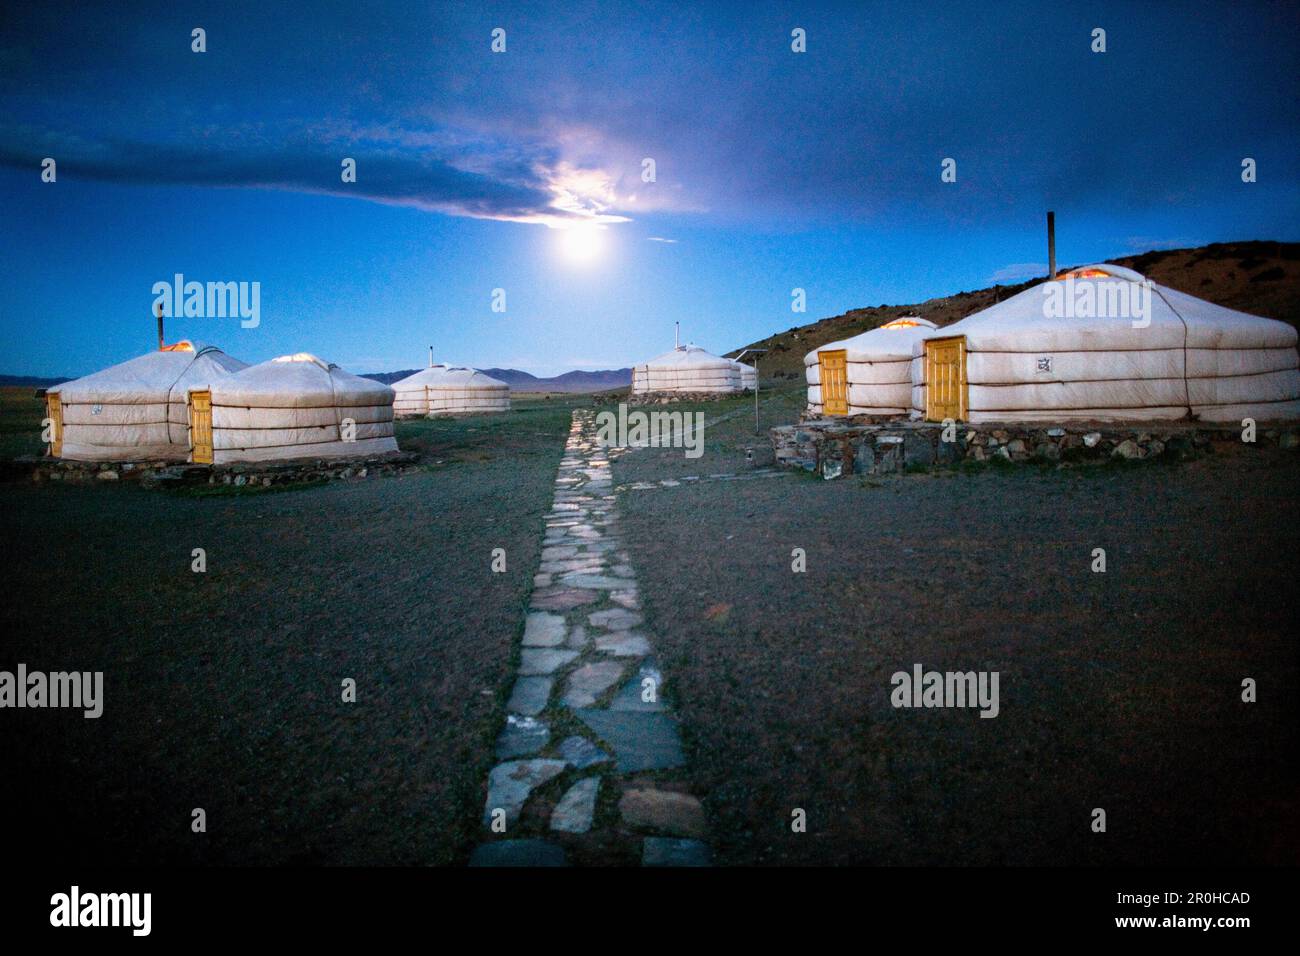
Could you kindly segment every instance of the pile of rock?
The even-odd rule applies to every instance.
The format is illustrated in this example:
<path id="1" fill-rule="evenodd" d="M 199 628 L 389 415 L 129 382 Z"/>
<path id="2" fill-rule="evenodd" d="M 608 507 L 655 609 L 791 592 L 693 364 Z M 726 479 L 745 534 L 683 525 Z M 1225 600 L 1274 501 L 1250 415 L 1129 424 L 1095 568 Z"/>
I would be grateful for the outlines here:
<path id="1" fill-rule="evenodd" d="M 6 477 L 28 478 L 35 482 L 83 482 L 132 480 L 151 488 L 198 485 L 265 486 L 332 480 L 356 479 L 411 472 L 419 465 L 419 455 L 413 452 L 390 452 L 385 454 L 347 458 L 309 459 L 255 463 L 205 465 L 159 461 L 85 462 L 33 457 L 15 459 L 6 469 Z"/>
<path id="2" fill-rule="evenodd" d="M 1047 427 L 1031 424 L 958 424 L 946 428 L 938 423 L 903 421 L 890 422 L 811 418 L 794 425 L 773 427 L 770 436 L 778 464 L 816 472 L 828 479 L 850 474 L 873 475 L 973 462 L 1030 462 L 1071 464 L 1119 458 L 1133 460 L 1160 458 L 1185 459 L 1228 446 L 1294 448 L 1300 445 L 1300 430 L 1294 427 L 1258 429 L 1253 443 L 1244 442 L 1240 427 L 1181 423 L 1158 426 L 1144 425 L 1086 424 Z"/>
<path id="3" fill-rule="evenodd" d="M 748 394 L 752 396 L 752 392 L 702 392 L 668 391 L 666 392 L 652 392 L 632 393 L 621 400 L 630 405 L 648 405 L 671 404 L 682 402 L 713 402 L 735 397 L 744 394 Z"/>

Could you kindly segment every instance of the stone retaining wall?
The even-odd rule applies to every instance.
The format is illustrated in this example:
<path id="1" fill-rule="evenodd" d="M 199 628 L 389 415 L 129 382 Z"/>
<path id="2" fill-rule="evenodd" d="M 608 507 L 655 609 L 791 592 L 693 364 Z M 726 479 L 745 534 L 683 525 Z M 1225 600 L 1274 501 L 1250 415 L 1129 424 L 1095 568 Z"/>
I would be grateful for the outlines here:
<path id="1" fill-rule="evenodd" d="M 175 487 L 185 485 L 269 486 L 325 480 L 359 479 L 415 471 L 421 458 L 417 453 L 399 451 L 381 455 L 322 459 L 300 459 L 260 463 L 240 463 L 209 465 L 156 461 L 116 462 L 87 462 L 38 457 L 26 457 L 3 463 L 2 476 L 7 479 L 29 479 L 36 482 L 57 481 L 80 483 L 100 481 L 139 481 L 143 487 Z"/>
<path id="2" fill-rule="evenodd" d="M 618 399 L 630 405 L 645 405 L 668 404 L 680 402 L 704 402 L 719 401 L 743 395 L 753 395 L 753 389 L 721 393 L 715 392 L 686 392 L 680 391 L 637 393 Z"/>
<path id="3" fill-rule="evenodd" d="M 956 440 L 946 441 L 943 424 L 911 421 L 867 421 L 813 417 L 794 425 L 776 426 L 769 431 L 778 464 L 801 468 L 832 478 L 850 474 L 885 474 L 938 466 L 951 466 L 969 462 L 1001 462 L 1081 463 L 1115 458 L 1131 460 L 1161 458 L 1180 460 L 1229 447 L 1274 447 L 1294 450 L 1300 442 L 1300 430 L 1296 426 L 1258 427 L 1254 444 L 1243 443 L 1241 427 L 1187 423 L 1118 425 L 1081 423 L 1064 426 L 1018 423 L 959 423 L 950 434 Z"/>

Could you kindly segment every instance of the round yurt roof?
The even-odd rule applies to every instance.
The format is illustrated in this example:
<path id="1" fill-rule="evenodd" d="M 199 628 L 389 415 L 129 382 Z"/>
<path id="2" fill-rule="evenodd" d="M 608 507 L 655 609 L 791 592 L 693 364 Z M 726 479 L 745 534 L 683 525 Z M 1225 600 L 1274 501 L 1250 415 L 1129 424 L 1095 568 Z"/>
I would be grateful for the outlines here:
<path id="1" fill-rule="evenodd" d="M 432 380 L 428 383 L 431 388 L 443 387 L 448 388 L 474 388 L 489 389 L 494 388 L 509 389 L 507 383 L 493 378 L 480 371 L 465 367 L 447 367 L 436 380 Z"/>
<path id="2" fill-rule="evenodd" d="M 278 357 L 249 367 L 213 386 L 214 401 L 219 394 L 221 404 L 246 406 L 295 407 L 338 405 L 372 405 L 392 404 L 395 390 L 379 382 L 354 375 L 309 353 L 302 352 Z"/>
<path id="3" fill-rule="evenodd" d="M 720 357 L 692 344 L 693 345 L 680 346 L 645 363 L 647 368 L 673 369 L 677 370 L 731 368 L 732 360 Z"/>
<path id="4" fill-rule="evenodd" d="M 934 323 L 918 316 L 904 316 L 848 339 L 827 343 L 805 355 L 804 364 L 810 366 L 819 363 L 818 354 L 823 351 L 845 350 L 847 362 L 911 359 L 913 352 L 913 343 L 925 337 L 937 327 Z"/>
<path id="5" fill-rule="evenodd" d="M 421 388 L 426 385 L 431 385 L 436 383 L 450 366 L 439 363 L 420 370 L 393 383 L 392 387 L 397 391 Z"/>
<path id="6" fill-rule="evenodd" d="M 245 363 L 228 355 L 215 346 L 205 345 L 186 340 L 50 388 L 49 392 L 58 394 L 66 401 L 122 402 L 167 401 L 170 394 L 179 394 L 182 400 L 188 388 L 205 386 L 218 379 L 228 377 L 248 367 Z"/>
<path id="7" fill-rule="evenodd" d="M 475 369 L 437 364 L 398 381 L 393 384 L 394 390 L 406 390 L 423 387 L 438 388 L 496 388 L 509 389 L 508 384 L 493 378 Z"/>
<path id="8" fill-rule="evenodd" d="M 1160 285 L 1127 268 L 1104 263 L 1075 268 L 939 330 L 938 336 L 965 336 L 968 349 L 990 351 L 1116 351 L 1177 348 L 1270 348 L 1295 346 L 1297 331 L 1286 323 L 1233 310 Z M 913 344 L 913 355 L 920 355 L 924 348 L 920 340 Z"/>

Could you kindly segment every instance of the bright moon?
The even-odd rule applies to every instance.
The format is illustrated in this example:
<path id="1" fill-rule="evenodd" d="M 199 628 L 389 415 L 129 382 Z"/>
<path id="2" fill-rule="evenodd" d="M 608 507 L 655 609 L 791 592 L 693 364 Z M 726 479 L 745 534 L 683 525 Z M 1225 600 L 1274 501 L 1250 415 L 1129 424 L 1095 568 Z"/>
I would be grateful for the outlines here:
<path id="1" fill-rule="evenodd" d="M 585 223 L 560 229 L 560 244 L 565 257 L 574 263 L 589 263 L 598 257 L 604 246 L 603 227 Z"/>

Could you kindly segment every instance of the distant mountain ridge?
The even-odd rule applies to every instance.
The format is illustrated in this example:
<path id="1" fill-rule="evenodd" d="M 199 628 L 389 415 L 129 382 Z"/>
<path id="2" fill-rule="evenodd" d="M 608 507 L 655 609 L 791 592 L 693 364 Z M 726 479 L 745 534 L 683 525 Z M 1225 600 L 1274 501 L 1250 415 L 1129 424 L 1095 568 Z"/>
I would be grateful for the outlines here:
<path id="1" fill-rule="evenodd" d="M 520 370 L 493 367 L 478 370 L 493 378 L 506 383 L 515 391 L 575 393 L 595 392 L 627 387 L 631 384 L 631 368 L 591 371 L 574 370 L 554 377 L 542 378 Z M 362 376 L 389 385 L 421 370 L 408 369 L 393 372 L 369 373 Z"/>
<path id="2" fill-rule="evenodd" d="M 47 377 L 4 375 L 0 375 L 0 387 L 19 387 L 48 388 L 72 380 L 67 377 Z"/>

